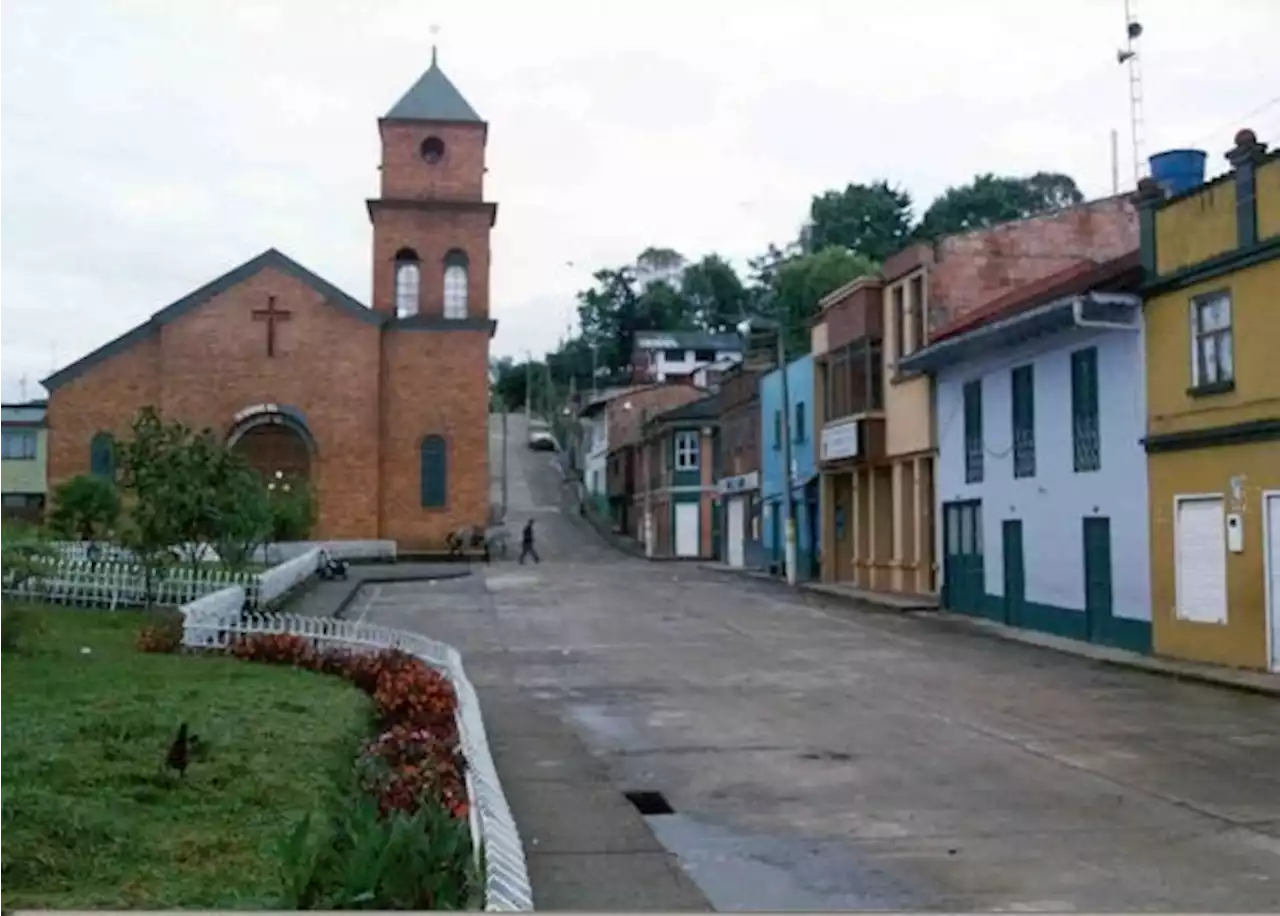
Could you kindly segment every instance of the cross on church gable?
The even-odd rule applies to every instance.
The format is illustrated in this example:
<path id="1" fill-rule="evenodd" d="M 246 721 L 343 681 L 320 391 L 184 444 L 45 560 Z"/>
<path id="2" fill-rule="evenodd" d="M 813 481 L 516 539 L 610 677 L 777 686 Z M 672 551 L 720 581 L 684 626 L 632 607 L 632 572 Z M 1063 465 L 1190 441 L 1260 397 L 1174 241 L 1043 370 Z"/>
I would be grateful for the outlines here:
<path id="1" fill-rule="evenodd" d="M 266 355 L 272 358 L 275 354 L 276 322 L 291 320 L 292 312 L 276 308 L 276 299 L 274 295 L 269 295 L 267 307 L 263 309 L 256 309 L 252 311 L 252 320 L 265 322 L 267 326 L 266 343 Z"/>

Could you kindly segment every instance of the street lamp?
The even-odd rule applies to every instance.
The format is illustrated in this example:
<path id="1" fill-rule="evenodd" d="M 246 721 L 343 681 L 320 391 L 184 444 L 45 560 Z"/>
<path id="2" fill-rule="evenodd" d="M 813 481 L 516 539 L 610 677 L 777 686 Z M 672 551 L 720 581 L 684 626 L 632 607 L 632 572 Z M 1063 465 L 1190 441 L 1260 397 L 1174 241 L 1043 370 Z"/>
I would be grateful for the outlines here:
<path id="1" fill-rule="evenodd" d="M 748 342 L 756 331 L 771 331 L 776 338 L 777 360 L 781 374 L 782 419 L 780 432 L 782 439 L 783 461 L 783 495 L 785 532 L 784 549 L 784 567 L 787 584 L 795 586 L 797 579 L 797 555 L 795 510 L 791 476 L 792 458 L 790 428 L 790 403 L 784 328 L 779 322 L 758 317 L 747 317 L 737 325 L 738 334 Z"/>

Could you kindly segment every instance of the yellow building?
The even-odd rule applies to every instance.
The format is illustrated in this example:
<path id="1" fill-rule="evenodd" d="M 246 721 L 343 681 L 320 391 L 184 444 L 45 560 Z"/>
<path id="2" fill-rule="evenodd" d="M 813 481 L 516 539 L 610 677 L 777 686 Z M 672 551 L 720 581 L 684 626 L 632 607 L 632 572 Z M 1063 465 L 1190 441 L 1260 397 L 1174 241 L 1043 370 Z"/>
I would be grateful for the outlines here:
<path id="1" fill-rule="evenodd" d="M 46 404 L 42 401 L 30 401 L 22 404 L 3 404 L 3 456 L 2 467 L 3 515 L 5 519 L 37 520 L 43 512 L 47 493 L 47 447 Z"/>
<path id="2" fill-rule="evenodd" d="M 1153 645 L 1156 654 L 1242 667 L 1280 670 L 1280 154 L 1266 151 L 1250 131 L 1241 131 L 1228 157 L 1232 171 L 1170 197 L 1151 179 L 1139 188 L 1142 257 L 1148 278 L 1145 288 L 1148 484 L 1150 509 Z"/>

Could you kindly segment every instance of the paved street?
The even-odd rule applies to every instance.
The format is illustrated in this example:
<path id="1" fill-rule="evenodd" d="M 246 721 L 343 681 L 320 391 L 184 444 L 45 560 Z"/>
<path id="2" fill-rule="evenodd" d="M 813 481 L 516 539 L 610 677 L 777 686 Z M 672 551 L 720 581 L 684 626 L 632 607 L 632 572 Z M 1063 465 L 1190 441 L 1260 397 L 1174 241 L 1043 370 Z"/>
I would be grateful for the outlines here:
<path id="1" fill-rule="evenodd" d="M 458 645 L 482 696 L 532 695 L 603 761 L 618 790 L 660 790 L 677 813 L 647 820 L 717 909 L 955 908 L 976 909 L 1265 910 L 1280 904 L 1280 704 L 1271 699 L 1175 681 L 1001 640 L 939 620 L 852 609 L 686 566 L 623 558 L 571 513 L 560 513 L 560 486 L 548 454 L 526 450 L 523 422 L 511 419 L 510 522 L 514 536 L 527 517 L 537 519 L 542 565 L 497 564 L 483 576 L 433 584 L 381 584 L 363 598 L 359 612 L 378 622 L 420 630 Z"/>

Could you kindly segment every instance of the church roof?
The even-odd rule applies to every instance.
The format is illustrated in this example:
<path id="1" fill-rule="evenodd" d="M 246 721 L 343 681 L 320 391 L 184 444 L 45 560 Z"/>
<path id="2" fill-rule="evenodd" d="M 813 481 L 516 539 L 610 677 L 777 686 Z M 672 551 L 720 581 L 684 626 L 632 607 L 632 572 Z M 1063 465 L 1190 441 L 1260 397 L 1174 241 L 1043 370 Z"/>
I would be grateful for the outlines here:
<path id="1" fill-rule="evenodd" d="M 387 113 L 386 118 L 390 119 L 484 123 L 482 119 L 438 66 L 435 50 L 433 48 L 431 65 L 414 84 Z"/>

